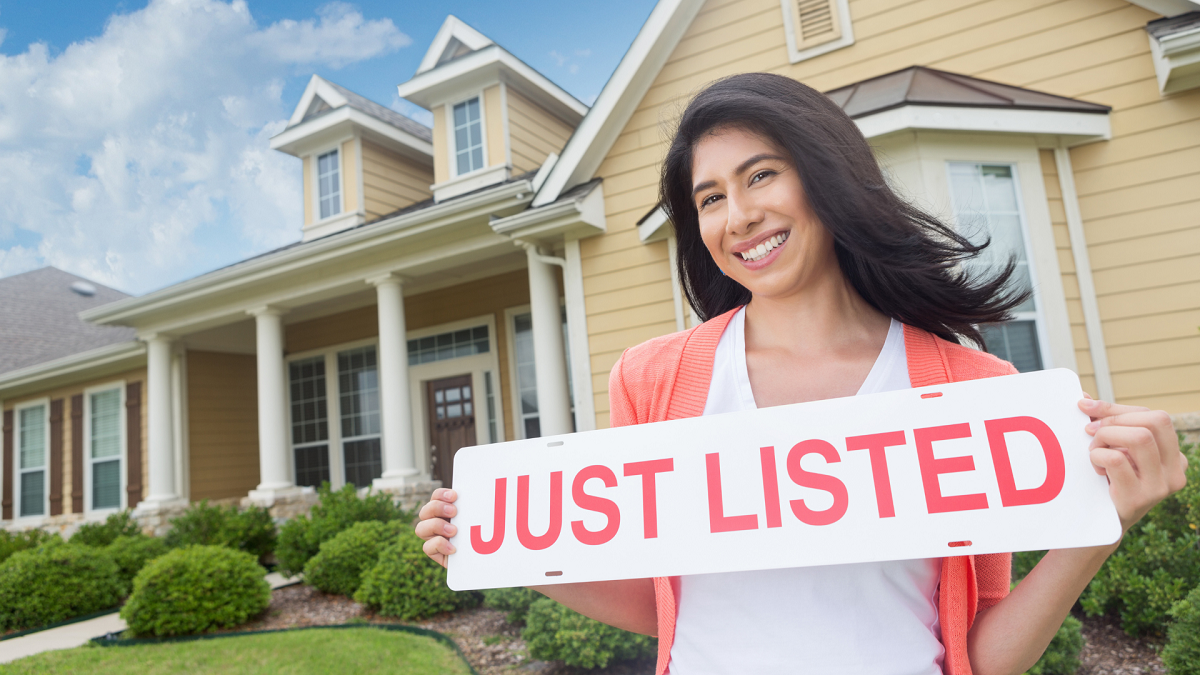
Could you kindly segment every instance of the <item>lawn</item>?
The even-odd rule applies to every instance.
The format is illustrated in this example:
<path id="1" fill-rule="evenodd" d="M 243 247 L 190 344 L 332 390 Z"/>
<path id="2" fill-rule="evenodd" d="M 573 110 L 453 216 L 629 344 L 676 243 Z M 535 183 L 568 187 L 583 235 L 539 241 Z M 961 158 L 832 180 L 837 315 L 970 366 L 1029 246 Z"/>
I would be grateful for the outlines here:
<path id="1" fill-rule="evenodd" d="M 90 645 L 72 649 L 42 653 L 0 666 L 0 673 L 137 673 L 141 674 L 210 673 L 248 674 L 393 673 L 400 675 L 453 674 L 468 675 L 469 669 L 452 649 L 432 638 L 401 632 L 364 627 L 349 629 L 318 629 L 259 634 L 195 641 L 115 647 L 98 647 Z"/>

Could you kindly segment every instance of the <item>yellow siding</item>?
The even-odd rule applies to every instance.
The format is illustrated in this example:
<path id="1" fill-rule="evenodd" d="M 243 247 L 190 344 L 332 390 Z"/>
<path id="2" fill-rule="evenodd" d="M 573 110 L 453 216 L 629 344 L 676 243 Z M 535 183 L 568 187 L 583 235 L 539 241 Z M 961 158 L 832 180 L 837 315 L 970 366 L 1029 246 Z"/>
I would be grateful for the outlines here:
<path id="1" fill-rule="evenodd" d="M 187 385 L 190 500 L 244 498 L 259 482 L 256 357 L 252 355 L 189 351 L 187 355 Z"/>
<path id="2" fill-rule="evenodd" d="M 314 167 L 315 159 L 311 156 L 305 156 L 302 161 L 302 177 L 303 187 L 302 192 L 304 204 L 304 225 L 307 226 L 313 222 L 313 201 L 314 197 L 311 192 L 314 188 L 315 184 Z"/>
<path id="3" fill-rule="evenodd" d="M 514 172 L 519 174 L 537 170 L 551 153 L 557 153 L 562 150 L 573 131 L 573 127 L 547 111 L 513 89 L 509 86 L 506 91 L 511 154 Z"/>
<path id="4" fill-rule="evenodd" d="M 341 147 L 342 169 L 341 176 L 342 184 L 343 212 L 353 212 L 359 210 L 358 189 L 358 165 L 356 147 L 356 141 L 352 139 L 344 142 Z"/>
<path id="5" fill-rule="evenodd" d="M 430 167 L 419 164 L 364 139 L 362 143 L 363 186 L 366 217 L 370 221 L 429 198 L 432 194 L 429 189 L 434 179 Z"/>
<path id="6" fill-rule="evenodd" d="M 501 410 L 504 420 L 510 420 L 510 380 L 505 309 L 529 303 L 527 272 L 521 270 L 438 290 L 405 297 L 406 322 L 408 330 L 416 330 L 479 316 L 492 314 L 497 329 L 495 348 L 498 354 Z M 337 314 L 288 325 L 285 334 L 286 353 L 293 354 L 378 337 L 378 323 L 376 307 L 372 305 Z M 510 423 L 506 425 L 507 440 L 513 440 L 515 431 Z"/>
<path id="7" fill-rule="evenodd" d="M 450 163 L 445 105 L 435 107 L 431 111 L 433 118 L 433 138 L 432 142 L 434 157 L 434 184 L 440 184 L 450 179 Z"/>
<path id="8" fill-rule="evenodd" d="M 142 382 L 141 420 L 142 476 L 143 496 L 148 495 L 148 465 L 146 454 L 148 449 L 147 420 L 146 370 L 141 368 L 121 373 L 54 388 L 10 399 L 4 401 L 3 410 L 8 411 L 23 403 L 43 398 L 52 401 L 56 399 L 63 399 L 62 457 L 62 513 L 67 514 L 72 513 L 73 490 L 72 486 L 73 472 L 77 469 L 73 465 L 71 453 L 72 431 L 73 427 L 71 415 L 71 398 L 76 395 L 83 394 L 86 389 L 119 381 L 126 385 L 135 382 Z M 129 509 L 137 504 L 128 504 Z M 5 466 L 5 471 L 12 470 Z"/>
<path id="9" fill-rule="evenodd" d="M 1200 229 L 1200 89 L 1165 97 L 1158 94 L 1144 25 L 1157 16 L 1123 0 L 988 0 L 966 3 L 955 0 L 850 0 L 855 45 L 791 65 L 778 0 L 710 0 L 702 9 L 653 82 L 597 172 L 604 177 L 608 233 L 581 242 L 598 426 L 607 424 L 607 373 L 622 349 L 675 328 L 670 304 L 644 297 L 641 285 L 669 280 L 665 243 L 643 247 L 632 233 L 635 222 L 655 206 L 658 170 L 672 123 L 690 96 L 717 78 L 741 72 L 768 71 L 786 75 L 825 91 L 917 64 L 1110 105 L 1114 139 L 1073 149 L 1071 153 L 1117 396 L 1121 402 L 1162 406 L 1172 413 L 1200 410 L 1200 377 L 1187 374 L 1200 365 Z M 1089 383 L 1091 367 L 1056 176 L 1043 162 L 1080 369 Z M 626 252 L 628 267 L 608 272 L 617 262 Z"/>
<path id="10" fill-rule="evenodd" d="M 500 85 L 495 85 L 484 91 L 483 97 L 484 121 L 486 132 L 488 166 L 504 165 L 508 162 L 507 141 L 504 132 L 504 120 L 506 113 L 503 104 L 503 98 Z"/>

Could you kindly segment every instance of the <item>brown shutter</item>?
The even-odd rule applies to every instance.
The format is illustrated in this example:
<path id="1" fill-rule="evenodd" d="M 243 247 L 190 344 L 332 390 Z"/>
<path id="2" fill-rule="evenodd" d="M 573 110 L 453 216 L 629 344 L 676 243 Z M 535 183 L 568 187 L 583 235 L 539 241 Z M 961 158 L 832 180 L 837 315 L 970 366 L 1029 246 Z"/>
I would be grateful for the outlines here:
<path id="1" fill-rule="evenodd" d="M 126 388 L 126 420 L 127 500 L 126 504 L 127 508 L 134 508 L 142 499 L 142 415 L 141 400 L 142 382 L 130 382 Z"/>
<path id="2" fill-rule="evenodd" d="M 84 428 L 83 415 L 84 401 L 83 394 L 72 396 L 71 403 L 71 413 L 72 425 L 71 442 L 72 464 L 72 513 L 84 513 L 84 472 L 86 468 L 84 464 L 83 433 Z"/>
<path id="3" fill-rule="evenodd" d="M 13 495 L 14 485 L 13 476 L 14 468 L 13 445 L 13 411 L 4 411 L 2 432 L 3 440 L 3 465 L 1 473 L 3 474 L 3 489 L 0 498 L 0 518 L 10 521 L 13 517 Z"/>
<path id="4" fill-rule="evenodd" d="M 49 445 L 50 457 L 50 484 L 49 489 L 50 515 L 54 516 L 63 514 L 63 399 L 56 399 L 51 401 L 50 408 L 50 441 Z"/>

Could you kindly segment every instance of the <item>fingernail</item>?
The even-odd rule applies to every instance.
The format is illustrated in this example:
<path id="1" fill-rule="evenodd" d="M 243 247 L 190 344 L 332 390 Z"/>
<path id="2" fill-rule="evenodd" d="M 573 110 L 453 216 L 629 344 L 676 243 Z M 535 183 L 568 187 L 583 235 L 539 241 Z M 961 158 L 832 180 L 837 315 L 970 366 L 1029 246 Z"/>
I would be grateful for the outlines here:
<path id="1" fill-rule="evenodd" d="M 1099 405 L 1097 401 L 1092 399 L 1084 399 L 1082 403 L 1083 407 L 1090 409 L 1094 409 Z"/>
<path id="2" fill-rule="evenodd" d="M 456 508 L 452 505 L 446 505 L 445 511 L 447 515 L 452 516 L 456 514 Z"/>
<path id="3" fill-rule="evenodd" d="M 444 494 L 445 499 L 453 500 L 457 497 L 456 493 L 452 490 L 447 490 Z"/>
<path id="4" fill-rule="evenodd" d="M 446 528 L 446 532 L 448 536 L 454 536 L 457 530 L 456 526 L 452 524 L 447 524 Z"/>
<path id="5" fill-rule="evenodd" d="M 1100 428 L 1100 423 L 1096 421 L 1091 422 L 1085 426 L 1085 430 L 1089 433 L 1093 433 Z"/>
<path id="6" fill-rule="evenodd" d="M 449 550 L 448 554 L 452 554 L 456 552 L 456 547 L 455 547 L 451 544 L 448 545 Z"/>

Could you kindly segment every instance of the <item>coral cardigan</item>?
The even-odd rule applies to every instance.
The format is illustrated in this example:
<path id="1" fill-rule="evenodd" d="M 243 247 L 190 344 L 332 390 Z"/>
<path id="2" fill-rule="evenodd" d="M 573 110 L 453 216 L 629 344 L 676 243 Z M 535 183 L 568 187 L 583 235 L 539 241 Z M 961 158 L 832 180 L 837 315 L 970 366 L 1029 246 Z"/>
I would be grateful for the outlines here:
<path id="1" fill-rule="evenodd" d="M 705 406 L 718 342 L 736 309 L 689 330 L 656 338 L 625 351 L 610 373 L 610 423 L 613 427 L 700 416 Z M 945 655 L 944 671 L 950 675 L 971 675 L 967 649 L 967 635 L 977 612 L 996 604 L 1008 594 L 1010 586 L 1011 554 L 944 557 L 937 602 Z M 991 355 L 943 340 L 928 332 L 906 325 L 904 335 L 910 382 L 916 387 L 1012 374 L 1018 371 L 1010 364 Z M 674 637 L 679 577 L 655 578 L 659 647 L 656 675 L 665 674 Z"/>

